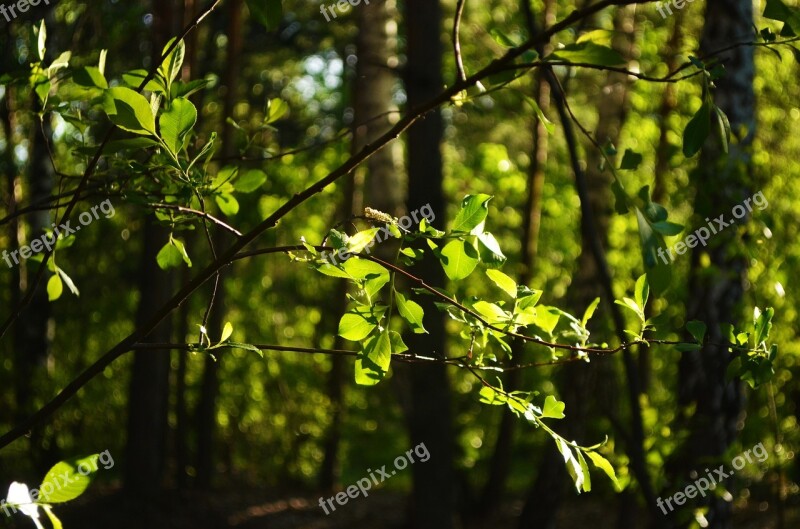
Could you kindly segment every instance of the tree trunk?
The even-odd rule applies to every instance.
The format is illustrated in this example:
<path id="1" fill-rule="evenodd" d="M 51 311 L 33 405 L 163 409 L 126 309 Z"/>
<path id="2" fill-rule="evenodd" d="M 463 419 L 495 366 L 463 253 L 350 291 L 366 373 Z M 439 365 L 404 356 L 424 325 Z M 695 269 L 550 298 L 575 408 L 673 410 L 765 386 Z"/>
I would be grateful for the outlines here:
<path id="1" fill-rule="evenodd" d="M 197 485 L 202 488 L 211 488 L 214 471 L 214 439 L 216 427 L 216 403 L 219 392 L 219 374 L 222 356 L 215 359 L 210 356 L 206 358 L 197 413 L 198 421 L 198 450 Z M 243 0 L 232 0 L 228 5 L 228 42 L 224 78 L 226 89 L 223 107 L 223 119 L 232 117 L 237 99 L 237 89 L 240 72 L 241 54 L 243 41 L 242 28 Z M 213 305 L 208 324 L 209 332 L 214 336 L 220 336 L 224 325 L 226 297 L 225 290 L 225 274 L 220 272 L 216 283 Z M 225 122 L 222 137 L 222 156 L 226 159 L 233 157 L 237 152 L 235 140 L 236 130 L 230 123 Z M 219 231 L 213 239 L 215 247 L 224 248 L 229 244 L 227 232 Z"/>
<path id="2" fill-rule="evenodd" d="M 412 466 L 413 486 L 410 526 L 416 529 L 450 529 L 455 527 L 456 486 L 453 465 L 454 442 L 449 382 L 445 366 L 418 364 L 409 369 L 410 385 L 408 421 L 412 445 L 425 443 L 432 457 L 427 463 Z M 442 14 L 439 0 L 408 0 L 406 4 L 407 42 L 408 60 L 405 83 L 408 96 L 408 106 L 412 109 L 438 93 L 444 83 L 442 76 L 442 45 L 440 39 Z M 410 128 L 407 141 L 409 185 L 408 210 L 412 211 L 428 203 L 437 215 L 437 224 L 444 225 L 445 203 L 443 193 L 443 174 L 441 144 L 443 137 L 443 123 L 439 109 L 428 113 L 424 119 Z M 428 335 L 408 335 L 405 340 L 411 350 L 444 357 L 446 353 L 445 320 L 435 307 L 429 297 L 418 299 L 425 311 Z M 414 272 L 429 285 L 444 285 L 445 281 L 443 270 L 436 260 L 428 254 Z"/>
<path id="3" fill-rule="evenodd" d="M 716 81 L 715 102 L 728 116 L 733 131 L 744 131 L 742 136 L 731 144 L 729 154 L 724 156 L 718 144 L 707 144 L 702 153 L 697 176 L 697 193 L 694 207 L 700 219 L 720 215 L 752 195 L 751 179 L 751 144 L 755 133 L 754 48 L 742 45 L 719 56 L 726 68 L 726 75 Z M 674 478 L 680 482 L 687 479 L 690 471 L 707 467 L 710 461 L 719 461 L 736 438 L 736 425 L 745 404 L 740 380 L 728 382 L 725 375 L 730 356 L 724 347 L 708 345 L 698 352 L 683 352 L 679 367 L 679 403 L 684 406 L 695 404 L 697 409 L 690 421 L 690 435 L 682 453 L 681 474 Z M 720 344 L 726 341 L 720 329 L 721 324 L 739 324 L 743 319 L 742 302 L 749 259 L 740 250 L 746 244 L 736 228 L 719 232 L 705 249 L 700 247 L 693 250 L 688 291 L 692 296 L 688 303 L 687 321 L 697 319 L 707 323 L 709 343 Z M 753 3 L 745 0 L 708 0 L 701 46 L 703 55 L 723 48 L 753 33 Z M 706 499 L 709 510 L 707 517 L 711 529 L 726 529 L 731 527 L 732 504 L 717 495 L 709 495 Z M 710 266 L 700 264 L 703 253 L 710 257 Z"/>
<path id="4" fill-rule="evenodd" d="M 133 354 L 132 374 L 129 389 L 126 458 L 124 481 L 126 491 L 138 498 L 153 499 L 161 489 L 166 458 L 169 394 L 170 351 L 156 351 L 138 351 Z M 156 310 L 169 300 L 172 289 L 172 275 L 159 269 L 156 259 L 159 250 L 168 239 L 168 231 L 158 225 L 151 217 L 144 224 L 142 260 L 139 282 L 140 297 L 137 314 L 137 327 L 146 322 Z M 172 8 L 173 2 L 154 3 L 155 21 L 153 54 L 156 61 L 160 57 L 163 45 L 174 31 L 176 22 Z M 154 342 L 170 342 L 172 337 L 171 319 L 167 318 L 146 338 Z"/>

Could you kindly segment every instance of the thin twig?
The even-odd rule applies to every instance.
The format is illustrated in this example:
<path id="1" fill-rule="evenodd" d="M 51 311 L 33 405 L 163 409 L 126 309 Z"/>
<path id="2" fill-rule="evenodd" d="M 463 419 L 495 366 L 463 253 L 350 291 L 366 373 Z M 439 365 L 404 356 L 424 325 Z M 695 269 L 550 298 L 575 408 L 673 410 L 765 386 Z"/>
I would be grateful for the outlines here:
<path id="1" fill-rule="evenodd" d="M 460 44 L 460 27 L 465 6 L 466 0 L 458 0 L 454 19 L 453 36 L 452 35 L 455 60 L 457 71 L 457 81 L 462 82 L 466 80 L 466 74 L 463 62 L 462 52 Z"/>

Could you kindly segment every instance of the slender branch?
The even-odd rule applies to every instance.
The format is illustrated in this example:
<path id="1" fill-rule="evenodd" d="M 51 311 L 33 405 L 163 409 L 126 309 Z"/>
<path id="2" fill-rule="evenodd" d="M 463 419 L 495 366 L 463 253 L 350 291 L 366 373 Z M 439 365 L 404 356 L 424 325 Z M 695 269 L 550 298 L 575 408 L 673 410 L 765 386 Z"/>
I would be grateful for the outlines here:
<path id="1" fill-rule="evenodd" d="M 242 233 L 237 230 L 223 221 L 211 215 L 206 212 L 193 209 L 172 204 L 155 203 L 151 203 L 146 206 L 156 209 L 168 209 L 197 216 L 209 221 L 234 234 L 241 237 Z"/>
<path id="2" fill-rule="evenodd" d="M 465 6 L 466 0 L 458 0 L 454 19 L 453 34 L 452 38 L 455 60 L 457 71 L 457 81 L 462 82 L 466 80 L 466 74 L 463 62 L 462 52 L 460 44 L 460 27 Z"/>

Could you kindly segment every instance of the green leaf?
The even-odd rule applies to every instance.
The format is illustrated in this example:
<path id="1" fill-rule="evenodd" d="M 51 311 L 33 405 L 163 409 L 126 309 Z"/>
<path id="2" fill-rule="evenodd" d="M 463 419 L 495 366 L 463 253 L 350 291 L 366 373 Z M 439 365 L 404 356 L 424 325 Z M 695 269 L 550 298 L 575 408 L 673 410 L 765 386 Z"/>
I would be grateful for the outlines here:
<path id="1" fill-rule="evenodd" d="M 484 301 L 478 301 L 473 305 L 473 309 L 485 319 L 489 324 L 496 325 L 505 323 L 510 320 L 510 316 L 502 309 L 498 305 Z"/>
<path id="2" fill-rule="evenodd" d="M 627 308 L 636 314 L 639 319 L 643 322 L 645 319 L 645 317 L 641 306 L 639 305 L 633 300 L 625 296 L 622 301 L 618 300 L 615 300 L 615 304 L 617 304 Z"/>
<path id="3" fill-rule="evenodd" d="M 486 275 L 501 289 L 509 295 L 512 299 L 517 297 L 517 284 L 511 277 L 498 270 L 491 269 L 486 271 Z"/>
<path id="4" fill-rule="evenodd" d="M 597 452 L 587 451 L 586 454 L 591 460 L 595 467 L 603 471 L 611 480 L 617 490 L 620 490 L 620 485 L 618 481 L 613 467 L 610 462 Z"/>
<path id="5" fill-rule="evenodd" d="M 267 180 L 267 176 L 265 172 L 259 169 L 254 169 L 248 171 L 239 177 L 233 184 L 236 191 L 244 193 L 250 193 L 260 188 Z"/>
<path id="6" fill-rule="evenodd" d="M 488 215 L 488 202 L 494 197 L 484 194 L 468 195 L 463 199 L 460 210 L 453 222 L 451 229 L 454 232 L 470 232 L 483 223 Z"/>
<path id="7" fill-rule="evenodd" d="M 372 362 L 384 373 L 388 372 L 391 362 L 391 339 L 388 331 L 384 330 L 367 344 L 364 350 L 367 358 Z"/>
<path id="8" fill-rule="evenodd" d="M 408 351 L 408 346 L 404 342 L 400 334 L 394 331 L 390 331 L 391 350 L 392 354 L 400 354 Z"/>
<path id="9" fill-rule="evenodd" d="M 572 478 L 578 492 L 583 491 L 584 479 L 583 471 L 579 462 L 574 455 L 570 446 L 565 440 L 559 437 L 554 438 L 559 451 L 564 459 L 567 470 Z"/>
<path id="10" fill-rule="evenodd" d="M 427 333 L 423 325 L 424 310 L 421 306 L 412 300 L 408 300 L 399 292 L 395 292 L 395 298 L 399 313 L 411 326 L 412 331 L 416 334 L 423 334 Z"/>
<path id="11" fill-rule="evenodd" d="M 180 251 L 169 241 L 159 252 L 157 255 L 157 262 L 162 271 L 172 267 L 176 267 L 180 265 L 182 261 L 182 257 Z"/>
<path id="12" fill-rule="evenodd" d="M 600 301 L 600 297 L 596 297 L 593 301 L 587 308 L 585 312 L 581 321 L 582 327 L 585 328 L 588 322 L 593 315 Z"/>
<path id="13" fill-rule="evenodd" d="M 224 342 L 229 339 L 232 335 L 234 330 L 233 326 L 231 322 L 227 322 L 224 327 L 220 341 L 220 343 Z"/>
<path id="14" fill-rule="evenodd" d="M 714 105 L 715 130 L 716 130 L 718 138 L 722 147 L 723 152 L 727 154 L 729 151 L 729 146 L 731 134 L 731 127 L 727 116 L 720 108 Z"/>
<path id="15" fill-rule="evenodd" d="M 58 299 L 62 295 L 63 291 L 63 286 L 62 281 L 59 275 L 55 273 L 48 281 L 47 285 L 47 289 L 48 297 L 49 301 L 54 301 Z"/>
<path id="16" fill-rule="evenodd" d="M 282 0 L 247 0 L 247 4 L 251 14 L 255 19 L 269 30 L 273 30 L 279 27 L 282 16 Z"/>
<path id="17" fill-rule="evenodd" d="M 484 232 L 477 235 L 477 239 L 480 259 L 480 261 L 490 268 L 496 268 L 502 266 L 507 260 L 500 247 L 499 244 L 494 235 L 488 232 Z"/>
<path id="18" fill-rule="evenodd" d="M 666 290 L 669 286 L 671 279 L 671 269 L 668 257 L 666 262 L 658 256 L 658 251 L 660 247 L 662 250 L 667 247 L 662 235 L 654 230 L 648 220 L 639 208 L 635 208 L 639 230 L 642 257 L 649 284 L 652 290 L 658 294 Z"/>
<path id="19" fill-rule="evenodd" d="M 47 32 L 45 23 L 42 19 L 38 28 L 38 36 L 37 47 L 38 57 L 40 61 L 43 61 L 45 57 L 46 48 Z M 13 13 L 13 9 L 11 12 Z"/>
<path id="20" fill-rule="evenodd" d="M 265 124 L 270 124 L 277 121 L 287 113 L 289 109 L 289 104 L 280 99 L 272 99 L 267 103 Z"/>
<path id="21" fill-rule="evenodd" d="M 181 239 L 175 238 L 171 238 L 171 244 L 174 245 L 180 254 L 183 261 L 188 267 L 192 267 L 192 262 L 188 255 L 186 250 L 185 245 Z"/>
<path id="22" fill-rule="evenodd" d="M 85 87 L 106 89 L 108 88 L 108 84 L 104 76 L 97 67 L 92 66 L 88 66 L 75 71 L 73 75 L 73 81 L 77 84 Z"/>
<path id="23" fill-rule="evenodd" d="M 347 248 L 350 253 L 357 254 L 364 250 L 380 231 L 380 228 L 371 228 L 357 233 L 349 238 L 347 244 Z"/>
<path id="24" fill-rule="evenodd" d="M 754 340 L 754 344 L 756 348 L 760 347 L 761 343 L 767 340 L 771 331 L 772 325 L 771 321 L 774 315 L 774 309 L 771 307 L 762 312 L 757 306 L 754 310 L 754 327 L 755 333 Z"/>
<path id="25" fill-rule="evenodd" d="M 582 488 L 583 492 L 590 492 L 592 487 L 591 482 L 591 477 L 588 466 L 584 457 L 580 449 L 576 449 L 575 453 L 579 462 L 584 480 Z"/>
<path id="26" fill-rule="evenodd" d="M 626 149 L 621 162 L 620 167 L 621 170 L 633 170 L 637 169 L 643 160 L 643 156 L 640 154 L 630 149 Z"/>
<path id="27" fill-rule="evenodd" d="M 672 236 L 677 235 L 682 232 L 684 228 L 682 225 L 667 221 L 658 222 L 652 223 L 652 228 L 663 235 Z"/>
<path id="28" fill-rule="evenodd" d="M 175 81 L 171 88 L 171 93 L 173 97 L 181 97 L 186 98 L 203 89 L 210 84 L 210 81 L 206 79 L 198 79 L 187 82 Z"/>
<path id="29" fill-rule="evenodd" d="M 453 240 L 443 248 L 439 257 L 445 272 L 449 279 L 456 281 L 466 278 L 474 271 L 479 261 L 477 252 L 474 247 L 466 241 L 458 240 Z"/>
<path id="30" fill-rule="evenodd" d="M 339 323 L 338 334 L 345 339 L 354 342 L 359 342 L 363 340 L 372 333 L 374 329 L 378 327 L 380 321 L 383 317 L 385 310 L 376 310 L 371 307 L 367 308 L 358 307 L 344 314 Z"/>
<path id="31" fill-rule="evenodd" d="M 236 215 L 239 211 L 239 204 L 235 197 L 228 193 L 224 193 L 215 195 L 215 201 L 218 206 L 223 213 L 228 217 Z"/>
<path id="32" fill-rule="evenodd" d="M 97 461 L 101 454 L 93 455 L 58 463 L 48 471 L 39 487 L 41 494 L 39 502 L 50 504 L 67 502 L 75 499 L 82 495 L 91 483 L 91 477 L 97 470 Z M 45 493 L 53 489 L 50 493 Z"/>
<path id="33" fill-rule="evenodd" d="M 704 102 L 700 108 L 690 121 L 684 131 L 683 138 L 683 154 L 687 159 L 697 154 L 710 134 L 711 114 L 711 109 L 708 103 Z"/>
<path id="34" fill-rule="evenodd" d="M 542 413 L 542 418 L 546 418 L 561 419 L 565 418 L 564 410 L 565 408 L 565 403 L 557 400 L 554 396 L 550 395 L 546 397 Z"/>
<path id="35" fill-rule="evenodd" d="M 55 269 L 63 282 L 67 287 L 73 295 L 79 296 L 79 292 L 76 286 L 70 277 L 60 268 Z"/>
<path id="36" fill-rule="evenodd" d="M 637 280 L 635 286 L 635 295 L 634 295 L 637 305 L 643 309 L 644 309 L 649 298 L 649 286 L 647 282 L 647 278 L 645 274 L 642 274 Z"/>
<path id="37" fill-rule="evenodd" d="M 612 184 L 611 188 L 613 193 L 615 197 L 615 210 L 618 214 L 622 215 L 627 214 L 629 210 L 628 205 L 628 198 L 621 184 L 616 180 Z"/>
<path id="38" fill-rule="evenodd" d="M 197 110 L 193 104 L 187 99 L 181 98 L 176 98 L 171 103 L 169 109 L 162 113 L 159 119 L 160 130 L 162 139 L 173 154 L 179 153 L 182 149 L 189 132 L 191 131 L 197 120 Z"/>
<path id="39" fill-rule="evenodd" d="M 114 124 L 126 131 L 142 135 L 156 135 L 155 119 L 149 103 L 145 97 L 129 88 L 121 87 L 115 87 L 107 90 L 104 95 L 103 106 L 106 113 Z"/>
<path id="40" fill-rule="evenodd" d="M 343 263 L 342 268 L 353 278 L 363 282 L 364 291 L 370 298 L 377 294 L 390 279 L 389 271 L 378 263 L 356 257 L 354 257 Z"/>
<path id="41" fill-rule="evenodd" d="M 140 87 L 142 82 L 148 77 L 149 73 L 147 70 L 141 69 L 137 69 L 123 74 L 122 77 L 123 82 L 132 88 L 137 89 Z M 148 91 L 165 93 L 165 89 L 161 83 L 154 79 L 150 79 L 143 89 Z"/>
<path id="42" fill-rule="evenodd" d="M 687 323 L 686 327 L 689 332 L 695 339 L 699 344 L 702 344 L 706 335 L 707 327 L 705 323 L 701 321 L 694 320 Z"/>
<path id="43" fill-rule="evenodd" d="M 538 119 L 543 125 L 548 134 L 553 134 L 555 130 L 555 126 L 544 114 L 540 106 L 536 100 L 526 95 L 524 97 L 525 101 L 529 103 L 534 110 Z"/>
<path id="44" fill-rule="evenodd" d="M 175 47 L 164 60 L 159 68 L 159 72 L 166 81 L 167 86 L 169 86 L 175 81 L 179 74 L 184 61 L 185 53 L 185 43 L 181 39 Z M 162 55 L 171 47 L 175 40 L 173 37 L 162 50 Z"/>
<path id="45" fill-rule="evenodd" d="M 625 59 L 616 51 L 609 47 L 597 44 L 593 42 L 583 42 L 574 44 L 567 45 L 562 48 L 557 50 L 543 60 L 549 61 L 560 60 L 572 63 L 587 63 L 602 66 L 620 66 L 626 63 Z"/>
<path id="46" fill-rule="evenodd" d="M 541 306 L 537 309 L 534 324 L 551 335 L 559 321 L 561 315 L 561 311 L 554 307 Z"/>

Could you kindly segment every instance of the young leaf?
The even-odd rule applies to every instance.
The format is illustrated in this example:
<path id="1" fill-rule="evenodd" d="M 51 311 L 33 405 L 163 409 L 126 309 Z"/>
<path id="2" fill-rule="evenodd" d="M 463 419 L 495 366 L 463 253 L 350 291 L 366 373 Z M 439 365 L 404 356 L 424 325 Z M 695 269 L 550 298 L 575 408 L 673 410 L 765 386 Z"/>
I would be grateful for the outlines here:
<path id="1" fill-rule="evenodd" d="M 41 494 L 40 501 L 49 504 L 67 502 L 75 499 L 83 494 L 91 482 L 91 477 L 97 470 L 97 461 L 101 454 L 95 454 L 82 458 L 59 462 L 47 472 L 39 489 Z M 48 495 L 46 491 L 52 491 Z"/>
<path id="2" fill-rule="evenodd" d="M 564 411 L 565 407 L 565 403 L 557 400 L 554 396 L 548 395 L 545 400 L 541 418 L 563 419 L 565 416 Z"/>
<path id="3" fill-rule="evenodd" d="M 234 216 L 239 212 L 239 204 L 235 197 L 228 193 L 224 193 L 215 195 L 215 201 L 220 209 L 227 217 Z"/>
<path id="4" fill-rule="evenodd" d="M 372 362 L 384 373 L 388 372 L 391 362 L 391 339 L 388 331 L 385 330 L 369 341 L 365 347 L 364 351 L 367 358 Z"/>
<path id="5" fill-rule="evenodd" d="M 424 312 L 421 306 L 412 300 L 407 300 L 400 292 L 396 292 L 395 295 L 397 307 L 400 314 L 411 326 L 412 331 L 417 334 L 422 334 L 427 333 L 423 325 L 423 320 Z"/>
<path id="6" fill-rule="evenodd" d="M 236 191 L 244 193 L 249 193 L 257 190 L 267 181 L 267 176 L 265 172 L 259 169 L 253 169 L 255 170 L 250 170 L 240 176 L 233 184 Z"/>
<path id="7" fill-rule="evenodd" d="M 621 170 L 633 170 L 637 169 L 643 160 L 643 156 L 640 154 L 630 149 L 626 149 L 621 162 L 620 167 Z"/>
<path id="8" fill-rule="evenodd" d="M 484 232 L 477 235 L 478 248 L 481 262 L 488 267 L 495 268 L 502 266 L 506 262 L 507 258 L 503 253 L 494 235 L 488 232 Z"/>
<path id="9" fill-rule="evenodd" d="M 362 310 L 354 310 L 344 314 L 339 323 L 338 334 L 343 338 L 350 341 L 359 342 L 363 340 L 372 333 L 375 328 L 377 328 L 379 319 L 375 317 L 372 313 Z"/>
<path id="10" fill-rule="evenodd" d="M 229 339 L 232 336 L 234 328 L 231 322 L 227 322 L 224 327 L 220 341 L 220 343 L 222 343 Z"/>
<path id="11" fill-rule="evenodd" d="M 179 74 L 184 61 L 185 53 L 185 44 L 183 40 L 180 40 L 174 48 L 164 60 L 159 69 L 160 74 L 165 80 L 168 87 L 174 82 Z M 162 54 L 170 48 L 176 39 L 172 37 L 162 51 Z"/>
<path id="12" fill-rule="evenodd" d="M 479 261 L 477 252 L 473 246 L 466 241 L 458 240 L 453 240 L 445 246 L 440 255 L 440 261 L 448 278 L 454 281 L 457 281 L 465 278 L 473 272 Z"/>
<path id="13" fill-rule="evenodd" d="M 129 88 L 121 87 L 115 87 L 107 90 L 104 95 L 103 106 L 106 113 L 114 124 L 126 131 L 141 135 L 156 135 L 155 119 L 149 103 L 145 97 Z"/>
<path id="14" fill-rule="evenodd" d="M 636 304 L 643 310 L 649 298 L 649 286 L 647 282 L 647 278 L 646 274 L 642 274 L 637 280 L 635 286 L 635 296 Z"/>
<path id="15" fill-rule="evenodd" d="M 460 210 L 453 222 L 451 229 L 454 232 L 470 232 L 475 228 L 485 221 L 488 214 L 488 203 L 493 196 L 482 194 L 477 195 L 468 195 L 463 199 Z"/>
<path id="16" fill-rule="evenodd" d="M 581 321 L 581 325 L 585 328 L 588 322 L 593 315 L 600 301 L 600 297 L 596 297 L 593 301 L 587 308 L 585 312 Z"/>
<path id="17" fill-rule="evenodd" d="M 75 71 L 73 75 L 73 81 L 77 84 L 85 87 L 106 89 L 108 88 L 108 84 L 104 76 L 97 67 L 92 66 L 88 66 Z"/>
<path id="18" fill-rule="evenodd" d="M 357 254 L 364 250 L 380 231 L 380 228 L 371 228 L 357 233 L 349 238 L 347 244 L 347 248 L 350 253 Z"/>
<path id="19" fill-rule="evenodd" d="M 179 252 L 182 260 L 186 263 L 188 267 L 192 267 L 192 262 L 188 255 L 184 244 L 182 240 L 177 238 L 171 238 L 171 242 Z"/>
<path id="20" fill-rule="evenodd" d="M 710 134 L 711 118 L 711 109 L 708 103 L 704 102 L 700 108 L 690 121 L 684 131 L 683 140 L 683 154 L 687 159 L 697 154 Z"/>
<path id="21" fill-rule="evenodd" d="M 188 134 L 197 121 L 197 110 L 193 104 L 187 99 L 181 98 L 176 98 L 171 103 L 170 108 L 161 115 L 159 119 L 160 130 L 162 139 L 173 154 L 179 153 L 183 147 L 186 138 Z"/>
<path id="22" fill-rule="evenodd" d="M 699 344 L 703 344 L 707 328 L 704 322 L 694 320 L 687 323 L 686 327 L 689 332 L 695 339 Z"/>
<path id="23" fill-rule="evenodd" d="M 517 293 L 517 284 L 511 277 L 498 270 L 491 269 L 486 271 L 486 275 L 501 289 L 511 297 L 516 299 Z"/>
<path id="24" fill-rule="evenodd" d="M 560 453 L 564 459 L 567 469 L 572 478 L 577 490 L 579 493 L 583 490 L 584 480 L 584 476 L 583 471 L 579 462 L 574 455 L 570 446 L 565 440 L 559 437 L 554 437 L 555 441 Z"/>
<path id="25" fill-rule="evenodd" d="M 63 286 L 62 281 L 59 275 L 55 273 L 48 281 L 47 285 L 47 289 L 48 297 L 49 301 L 54 301 L 58 299 L 62 295 L 63 291 Z"/>
<path id="26" fill-rule="evenodd" d="M 611 480 L 618 491 L 620 489 L 620 485 L 618 481 L 613 467 L 608 460 L 606 460 L 603 456 L 596 452 L 591 451 L 587 451 L 586 454 L 591 460 L 595 467 L 603 471 Z"/>

